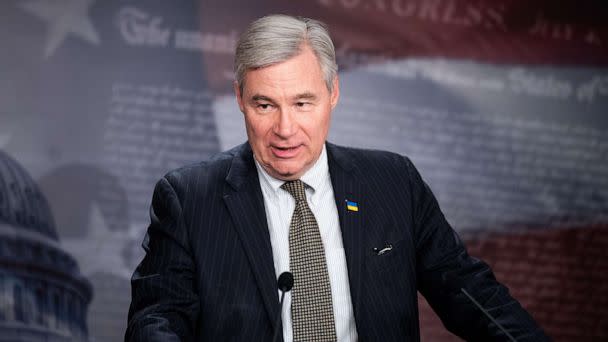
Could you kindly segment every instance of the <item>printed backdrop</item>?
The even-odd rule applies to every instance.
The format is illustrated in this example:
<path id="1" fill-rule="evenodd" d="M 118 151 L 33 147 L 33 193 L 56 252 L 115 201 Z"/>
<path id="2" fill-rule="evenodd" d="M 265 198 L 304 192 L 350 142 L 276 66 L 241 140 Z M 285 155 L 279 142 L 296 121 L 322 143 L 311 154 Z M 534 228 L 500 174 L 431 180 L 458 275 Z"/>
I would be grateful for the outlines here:
<path id="1" fill-rule="evenodd" d="M 608 51 L 608 7 L 601 1 L 551 1 L 377 0 L 254 1 L 4 0 L 0 4 L 0 148 L 22 165 L 36 181 L 50 204 L 61 246 L 75 258 L 94 289 L 88 315 L 89 336 L 95 341 L 121 341 L 130 299 L 129 277 L 142 255 L 140 244 L 149 220 L 148 209 L 154 184 L 168 170 L 203 159 L 246 140 L 243 121 L 232 92 L 232 59 L 237 36 L 251 20 L 268 13 L 284 13 L 314 17 L 327 22 L 337 46 L 342 99 L 334 114 L 329 140 L 339 144 L 389 150 L 410 156 L 434 191 L 447 218 L 468 244 L 470 253 L 491 263 L 497 275 L 556 341 L 596 341 L 608 339 Z M 459 341 L 445 330 L 421 297 L 421 326 L 424 341 Z"/>

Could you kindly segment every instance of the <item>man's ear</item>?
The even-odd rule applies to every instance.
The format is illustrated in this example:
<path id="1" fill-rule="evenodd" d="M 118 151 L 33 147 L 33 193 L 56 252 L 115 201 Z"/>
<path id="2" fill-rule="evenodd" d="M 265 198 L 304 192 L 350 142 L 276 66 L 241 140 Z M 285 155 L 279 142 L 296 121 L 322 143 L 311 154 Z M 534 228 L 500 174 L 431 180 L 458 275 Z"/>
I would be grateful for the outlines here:
<path id="1" fill-rule="evenodd" d="M 237 102 L 242 113 L 243 112 L 244 114 L 244 108 L 242 95 L 240 89 L 239 83 L 236 81 L 234 81 L 233 84 L 235 95 Z"/>
<path id="2" fill-rule="evenodd" d="M 333 80 L 333 87 L 332 91 L 330 95 L 330 102 L 332 110 L 333 110 L 338 103 L 339 97 L 340 96 L 339 81 L 338 75 L 336 75 Z"/>

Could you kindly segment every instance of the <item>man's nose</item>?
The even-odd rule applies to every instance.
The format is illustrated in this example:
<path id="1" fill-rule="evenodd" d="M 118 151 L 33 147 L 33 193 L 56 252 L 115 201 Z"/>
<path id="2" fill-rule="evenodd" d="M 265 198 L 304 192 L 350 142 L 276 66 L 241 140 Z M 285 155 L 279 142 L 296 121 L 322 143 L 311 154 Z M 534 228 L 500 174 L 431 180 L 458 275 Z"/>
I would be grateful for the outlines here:
<path id="1" fill-rule="evenodd" d="M 279 136 L 285 138 L 289 137 L 293 135 L 297 132 L 297 123 L 294 117 L 294 113 L 289 109 L 281 109 L 278 115 L 278 117 L 274 127 L 274 133 Z"/>

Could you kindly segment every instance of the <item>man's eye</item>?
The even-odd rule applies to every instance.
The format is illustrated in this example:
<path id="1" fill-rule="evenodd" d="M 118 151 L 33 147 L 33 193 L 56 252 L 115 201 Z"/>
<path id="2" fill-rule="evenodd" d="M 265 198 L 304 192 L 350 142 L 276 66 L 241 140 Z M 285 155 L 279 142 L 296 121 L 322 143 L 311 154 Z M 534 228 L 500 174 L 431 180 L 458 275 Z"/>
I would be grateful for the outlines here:
<path id="1" fill-rule="evenodd" d="M 272 105 L 270 104 L 265 103 L 263 104 L 258 104 L 257 106 L 259 110 L 263 111 L 267 111 L 272 109 Z"/>
<path id="2" fill-rule="evenodd" d="M 311 103 L 307 102 L 297 102 L 296 105 L 298 108 L 303 109 L 309 108 L 311 105 Z"/>

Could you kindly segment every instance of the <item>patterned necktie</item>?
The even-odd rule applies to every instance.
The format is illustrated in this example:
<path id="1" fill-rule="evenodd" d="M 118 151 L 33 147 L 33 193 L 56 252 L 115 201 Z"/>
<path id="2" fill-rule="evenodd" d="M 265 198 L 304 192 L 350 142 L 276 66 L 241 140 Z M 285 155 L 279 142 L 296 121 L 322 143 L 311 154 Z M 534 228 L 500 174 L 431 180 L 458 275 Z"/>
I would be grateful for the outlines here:
<path id="1" fill-rule="evenodd" d="M 294 285 L 292 291 L 292 314 L 293 340 L 298 342 L 303 341 L 309 342 L 316 341 L 336 341 L 336 336 L 333 312 L 331 291 L 324 250 L 318 226 L 315 218 L 307 203 L 304 183 L 299 180 L 285 182 L 281 187 L 292 195 L 297 203 L 292 217 L 289 234 L 290 270 L 294 276 Z"/>

